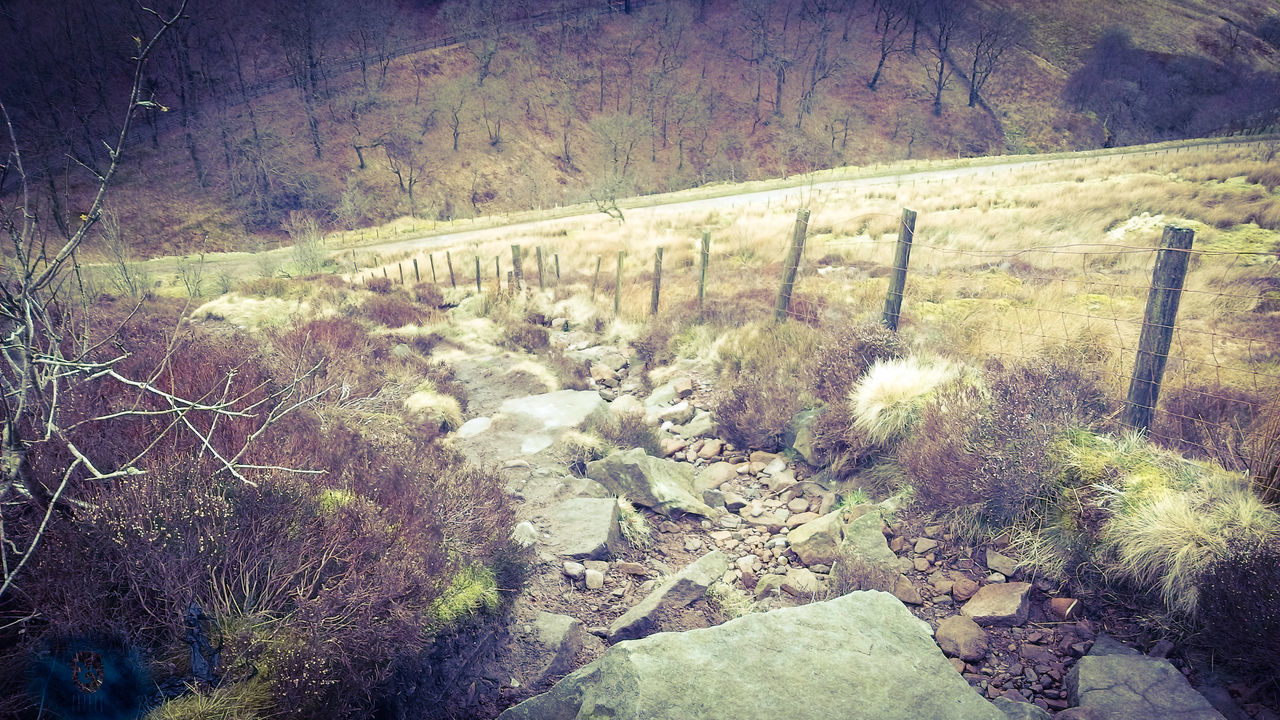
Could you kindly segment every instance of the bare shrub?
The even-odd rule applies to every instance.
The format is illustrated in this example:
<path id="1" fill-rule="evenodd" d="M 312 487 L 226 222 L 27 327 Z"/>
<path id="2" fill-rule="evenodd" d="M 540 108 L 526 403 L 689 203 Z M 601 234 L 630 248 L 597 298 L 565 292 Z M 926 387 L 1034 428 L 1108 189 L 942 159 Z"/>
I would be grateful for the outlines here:
<path id="1" fill-rule="evenodd" d="M 372 321 L 376 323 L 392 329 L 413 325 L 423 324 L 429 318 L 429 314 L 402 293 L 375 295 L 367 299 L 361 307 L 363 314 Z"/>
<path id="2" fill-rule="evenodd" d="M 1244 452 L 1252 479 L 1254 489 L 1265 502 L 1274 505 L 1280 504 L 1280 400 L 1273 400 L 1264 406 L 1247 432 L 1244 447 Z"/>
<path id="3" fill-rule="evenodd" d="M 1150 432 L 1151 436 L 1164 446 L 1188 456 L 1210 459 L 1230 469 L 1243 469 L 1245 464 L 1242 447 L 1246 432 L 1259 408 L 1265 403 L 1264 399 L 1254 393 L 1216 384 L 1212 385 L 1193 385 L 1171 388 L 1162 395 L 1156 417 Z"/>
<path id="4" fill-rule="evenodd" d="M 412 287 L 413 296 L 415 301 L 431 308 L 442 308 L 445 304 L 443 294 L 437 285 L 429 283 L 418 283 Z"/>
<path id="5" fill-rule="evenodd" d="M 386 277 L 378 277 L 374 276 L 366 279 L 365 284 L 366 288 L 374 293 L 385 294 L 390 293 L 392 289 L 392 281 Z"/>

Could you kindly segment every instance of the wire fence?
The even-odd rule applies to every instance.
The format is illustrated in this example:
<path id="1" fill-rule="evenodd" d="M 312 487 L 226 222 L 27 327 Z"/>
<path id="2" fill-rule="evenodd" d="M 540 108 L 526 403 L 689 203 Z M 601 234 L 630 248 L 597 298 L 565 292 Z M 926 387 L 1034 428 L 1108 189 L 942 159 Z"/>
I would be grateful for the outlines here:
<path id="1" fill-rule="evenodd" d="M 817 283 L 876 284 L 863 298 L 869 312 L 900 291 L 903 327 L 943 337 L 960 352 L 1018 362 L 1049 351 L 1082 357 L 1122 404 L 1133 382 L 1144 331 L 1153 325 L 1149 307 L 1158 256 L 1172 251 L 1154 242 L 1086 242 L 1017 248 L 963 247 L 939 238 L 935 228 L 911 239 L 908 264 L 900 258 L 903 232 L 851 238 L 835 255 L 815 258 L 810 251 L 802 259 L 794 300 L 783 316 L 816 323 L 821 310 L 811 301 L 827 291 Z M 1198 249 L 1193 246 L 1184 253 L 1188 268 L 1177 287 L 1179 302 L 1166 347 L 1153 352 L 1163 371 L 1157 374 L 1155 400 L 1136 404 L 1152 418 L 1142 425 L 1155 441 L 1189 455 L 1210 458 L 1232 469 L 1244 469 L 1245 440 L 1267 404 L 1280 395 L 1280 253 Z M 659 284 L 664 307 L 691 308 L 694 298 L 715 300 L 715 292 L 743 272 L 725 261 L 723 248 L 708 271 L 708 254 L 695 248 L 683 265 L 668 270 L 675 282 L 662 285 L 662 263 L 649 254 L 622 255 L 617 273 L 613 255 L 592 257 L 574 272 L 567 264 L 568 281 L 590 286 L 593 298 L 635 315 L 659 306 Z M 521 280 L 534 289 L 560 286 L 560 257 L 552 251 L 545 252 L 545 269 L 532 264 L 541 248 L 526 247 L 519 278 L 510 271 L 515 253 L 464 261 L 458 279 L 437 275 L 438 281 L 486 292 Z M 356 281 L 366 275 L 427 281 L 426 267 L 447 259 L 423 254 L 421 266 L 387 267 L 376 254 L 357 261 L 356 250 L 347 250 Z M 653 304 L 635 302 L 621 303 L 623 290 L 653 284 Z M 908 267 L 904 287 L 891 286 L 896 262 Z M 785 236 L 772 246 L 781 262 Z"/>

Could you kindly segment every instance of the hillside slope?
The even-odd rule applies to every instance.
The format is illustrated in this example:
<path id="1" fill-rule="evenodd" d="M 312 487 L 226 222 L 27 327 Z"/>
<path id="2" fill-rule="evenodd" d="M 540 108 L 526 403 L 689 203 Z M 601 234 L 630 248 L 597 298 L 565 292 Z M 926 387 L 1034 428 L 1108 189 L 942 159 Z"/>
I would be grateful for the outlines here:
<path id="1" fill-rule="evenodd" d="M 321 0 L 303 3 L 194 9 L 170 56 L 154 67 L 156 92 L 171 111 L 142 132 L 113 206 L 128 243 L 144 254 L 263 248 L 283 236 L 282 226 L 295 211 L 314 215 L 333 228 L 366 226 L 404 215 L 448 219 L 624 196 L 886 160 L 1074 149 L 1210 133 L 1247 119 L 1273 104 L 1280 6 L 1271 0 L 1236 3 L 1228 12 L 1208 2 L 976 3 L 957 10 L 938 88 L 937 14 L 921 3 L 799 2 L 649 2 L 610 7 L 564 2 L 511 6 L 481 2 L 422 8 L 376 4 L 348 16 Z M 979 30 L 1001 17 L 1013 20 L 1008 48 L 969 107 L 973 52 Z M 77 202 L 61 183 L 49 183 L 51 212 L 73 215 Z M 885 41 L 890 49 L 873 91 L 870 87 Z M 57 148 L 59 133 L 42 133 L 42 149 Z M 466 42 L 409 52 L 465 35 Z M 78 142 L 91 133 L 62 130 Z M 14 35 L 38 43 L 36 31 Z"/>

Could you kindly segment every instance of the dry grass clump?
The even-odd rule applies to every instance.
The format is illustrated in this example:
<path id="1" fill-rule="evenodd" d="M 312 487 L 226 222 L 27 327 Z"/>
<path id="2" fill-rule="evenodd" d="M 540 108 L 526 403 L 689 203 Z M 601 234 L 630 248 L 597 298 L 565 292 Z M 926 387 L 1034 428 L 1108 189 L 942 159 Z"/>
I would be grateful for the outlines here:
<path id="1" fill-rule="evenodd" d="M 740 447 L 769 450 L 779 450 L 796 414 L 814 403 L 805 390 L 812 384 L 812 355 L 820 337 L 817 331 L 802 323 L 753 325 L 730 333 L 717 345 L 721 374 L 719 386 L 712 400 L 713 411 L 727 439 Z"/>
<path id="2" fill-rule="evenodd" d="M 432 283 L 418 283 L 412 287 L 412 293 L 415 301 L 430 308 L 439 308 L 445 306 L 445 301 L 442 293 L 438 286 Z"/>
<path id="3" fill-rule="evenodd" d="M 625 541 L 637 549 L 643 550 L 651 547 L 653 543 L 652 536 L 653 529 L 647 518 L 630 502 L 624 496 L 618 496 L 617 501 L 620 533 Z"/>
<path id="4" fill-rule="evenodd" d="M 848 398 L 853 417 L 849 430 L 851 442 L 863 441 L 872 446 L 887 446 L 905 437 L 915 424 L 933 392 L 943 385 L 960 379 L 964 371 L 963 366 L 944 359 L 912 356 L 907 358 L 878 361 L 871 366 L 849 393 Z"/>

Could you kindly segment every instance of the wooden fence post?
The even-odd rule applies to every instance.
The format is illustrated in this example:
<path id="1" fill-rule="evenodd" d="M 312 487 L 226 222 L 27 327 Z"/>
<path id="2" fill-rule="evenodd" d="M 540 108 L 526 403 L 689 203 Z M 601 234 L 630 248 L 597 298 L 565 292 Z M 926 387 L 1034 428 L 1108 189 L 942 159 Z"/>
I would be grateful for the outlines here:
<path id="1" fill-rule="evenodd" d="M 482 292 L 481 281 L 481 275 L 480 260 L 477 254 L 474 258 L 475 268 L 475 280 L 477 293 Z"/>
<path id="2" fill-rule="evenodd" d="M 351 250 L 351 255 L 353 266 L 353 271 L 359 272 L 359 268 L 357 260 L 356 253 L 354 249 Z"/>
<path id="3" fill-rule="evenodd" d="M 501 293 L 501 281 L 500 258 L 499 256 L 495 256 L 495 280 L 497 291 Z"/>
<path id="4" fill-rule="evenodd" d="M 436 270 L 434 263 L 434 255 L 429 255 L 429 260 L 431 268 L 432 278 L 432 284 L 438 284 Z"/>
<path id="5" fill-rule="evenodd" d="M 597 262 L 592 284 L 591 299 L 593 301 L 596 294 L 602 261 L 602 256 L 597 256 Z"/>
<path id="6" fill-rule="evenodd" d="M 616 317 L 620 314 L 620 305 L 622 289 L 622 281 L 623 267 L 625 252 L 619 251 L 618 256 L 616 277 L 615 290 L 615 300 L 614 305 Z"/>
<path id="7" fill-rule="evenodd" d="M 1129 389 L 1124 415 L 1124 424 L 1142 432 L 1148 431 L 1153 420 L 1163 375 L 1173 336 L 1176 318 L 1195 232 L 1187 228 L 1165 226 L 1156 260 L 1142 327 L 1133 375 Z"/>
<path id="8" fill-rule="evenodd" d="M 658 311 L 660 295 L 663 251 L 663 247 L 658 247 L 655 254 L 654 269 L 654 274 L 652 286 L 651 309 L 651 315 L 656 315 Z"/>
<path id="9" fill-rule="evenodd" d="M 451 286 L 452 287 L 456 288 L 456 281 L 455 277 L 454 270 L 451 259 L 451 251 L 446 251 L 446 258 L 448 267 Z"/>
<path id="10" fill-rule="evenodd" d="M 419 270 L 418 259 L 414 258 L 413 260 L 414 274 L 416 284 L 421 282 Z"/>
<path id="11" fill-rule="evenodd" d="M 791 296 L 804 246 L 810 212 L 807 208 L 798 209 L 791 243 L 784 264 L 782 281 L 775 306 L 775 322 L 781 322 L 786 319 L 789 307 Z"/>
<path id="12" fill-rule="evenodd" d="M 397 264 L 399 275 L 399 283 L 404 286 L 404 274 L 403 265 L 400 261 Z"/>
<path id="13" fill-rule="evenodd" d="M 703 308 L 705 297 L 707 273 L 709 263 L 710 247 L 710 234 L 708 230 L 703 232 L 701 245 L 700 274 L 698 296 L 698 306 L 700 311 Z"/>
<path id="14" fill-rule="evenodd" d="M 536 262 L 538 275 L 539 289 L 541 290 L 545 289 L 544 278 L 544 265 L 543 252 L 541 246 L 537 246 L 535 249 L 536 253 Z"/>
<path id="15" fill-rule="evenodd" d="M 558 253 L 553 254 L 554 263 L 555 275 L 557 286 L 559 286 L 560 281 L 561 277 L 560 272 L 560 265 L 559 260 Z"/>
<path id="16" fill-rule="evenodd" d="M 523 286 L 523 276 L 521 250 L 519 244 L 512 244 L 512 258 L 514 278 L 517 290 Z"/>
<path id="17" fill-rule="evenodd" d="M 914 236 L 917 213 L 905 207 L 902 212 L 901 226 L 895 253 L 893 271 L 882 317 L 882 324 L 893 331 L 897 331 L 904 292 L 910 253 Z"/>

